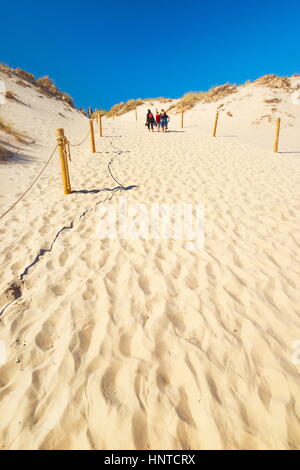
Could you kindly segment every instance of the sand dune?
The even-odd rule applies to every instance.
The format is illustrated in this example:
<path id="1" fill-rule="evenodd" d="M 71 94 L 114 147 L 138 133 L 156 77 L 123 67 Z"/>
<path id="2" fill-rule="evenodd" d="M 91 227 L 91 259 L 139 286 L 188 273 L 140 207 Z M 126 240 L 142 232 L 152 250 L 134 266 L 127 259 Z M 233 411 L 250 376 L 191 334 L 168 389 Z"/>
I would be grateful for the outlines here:
<path id="1" fill-rule="evenodd" d="M 199 105 L 185 115 L 185 128 L 180 130 L 180 116 L 171 116 L 171 133 L 153 134 L 144 129 L 144 113 L 149 104 L 139 107 L 137 123 L 133 113 L 104 121 L 104 138 L 96 137 L 97 153 L 91 155 L 88 140 L 80 147 L 72 149 L 70 168 L 73 193 L 63 197 L 57 155 L 33 189 L 1 222 L 0 279 L 0 338 L 7 346 L 7 362 L 0 367 L 0 442 L 3 449 L 293 449 L 300 446 L 299 366 L 292 362 L 292 342 L 300 338 L 299 299 L 299 137 L 300 111 L 283 91 L 273 91 L 252 85 L 224 101 L 217 139 L 211 137 L 211 126 L 218 103 Z M 100 240 L 96 232 L 99 216 L 96 210 L 103 201 L 116 206 L 123 197 L 131 203 L 190 203 L 203 205 L 205 210 L 205 244 L 203 249 L 187 251 L 182 240 Z M 37 142 L 25 148 L 31 163 L 10 163 L 0 167 L 1 179 L 4 183 L 0 211 L 4 211 L 34 176 L 55 145 L 54 132 L 56 127 L 64 127 L 71 141 L 78 142 L 87 132 L 87 119 L 75 111 L 65 111 L 69 118 L 58 116 L 64 104 L 46 98 L 40 99 L 32 89 L 19 89 L 12 79 L 9 84 L 31 107 L 7 103 L 7 108 L 16 127 L 27 131 Z M 268 106 L 263 100 L 279 95 L 282 100 L 282 112 L 293 114 L 292 125 L 282 130 L 281 154 L 272 153 L 274 124 L 261 119 Z M 112 160 L 113 175 L 127 190 L 120 189 L 109 173 L 107 165 Z M 14 281 L 16 296 L 7 286 Z M 260 119 L 259 126 L 250 123 Z"/>

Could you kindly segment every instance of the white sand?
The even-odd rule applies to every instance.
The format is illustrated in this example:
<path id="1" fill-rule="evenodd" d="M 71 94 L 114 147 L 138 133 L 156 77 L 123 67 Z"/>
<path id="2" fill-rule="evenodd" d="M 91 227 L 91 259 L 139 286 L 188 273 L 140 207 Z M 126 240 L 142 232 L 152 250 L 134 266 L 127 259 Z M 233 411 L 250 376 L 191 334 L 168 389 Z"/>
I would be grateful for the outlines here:
<path id="1" fill-rule="evenodd" d="M 106 167 L 113 155 L 112 172 L 124 186 L 139 186 L 124 192 L 75 193 L 63 197 L 57 153 L 42 177 L 21 202 L 0 223 L 0 305 L 4 310 L 0 318 L 0 339 L 7 345 L 7 361 L 0 369 L 0 445 L 5 449 L 292 449 L 300 446 L 300 366 L 292 363 L 292 343 L 300 338 L 299 296 L 299 221 L 300 105 L 293 104 L 288 93 L 250 85 L 219 103 L 199 106 L 185 114 L 185 131 L 154 135 L 144 128 L 145 105 L 138 110 L 139 120 L 135 122 L 134 113 L 104 121 L 104 138 L 96 138 L 97 154 L 90 154 L 89 141 L 72 151 L 71 178 L 73 190 L 88 190 L 117 187 Z M 80 142 L 88 130 L 88 121 L 76 111 L 66 111 L 64 103 L 39 96 L 35 90 L 17 86 L 14 79 L 5 79 L 8 88 L 30 107 L 10 102 L 0 107 L 0 117 L 8 116 L 16 129 L 27 132 L 37 143 L 20 148 L 27 159 L 0 164 L 1 196 L 0 215 L 33 180 L 55 145 L 55 128 L 63 126 L 72 143 Z M 109 203 L 116 206 L 125 193 L 130 203 L 201 203 L 205 209 L 205 247 L 197 251 L 187 251 L 182 240 L 100 240 L 96 235 L 98 203 L 112 197 Z M 264 99 L 276 96 L 282 99 L 271 123 L 250 124 L 270 111 Z M 292 153 L 273 154 L 274 119 L 278 115 L 284 119 L 279 151 Z M 19 284 L 22 295 L 7 307 L 6 286 L 13 281 Z M 226 110 L 221 113 L 217 139 L 210 137 L 215 111 L 222 102 Z M 180 116 L 171 119 L 171 130 L 179 131 Z M 35 261 L 23 279 L 20 285 L 19 276 Z"/>

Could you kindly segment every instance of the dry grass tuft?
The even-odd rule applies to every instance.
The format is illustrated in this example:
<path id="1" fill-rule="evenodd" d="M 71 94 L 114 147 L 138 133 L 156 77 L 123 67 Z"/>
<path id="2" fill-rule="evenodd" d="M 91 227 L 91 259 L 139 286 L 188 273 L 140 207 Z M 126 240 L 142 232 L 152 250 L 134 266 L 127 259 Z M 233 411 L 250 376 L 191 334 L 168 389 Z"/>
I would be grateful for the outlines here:
<path id="1" fill-rule="evenodd" d="M 257 126 L 262 123 L 260 122 L 267 121 L 268 123 L 272 123 L 273 121 L 273 119 L 271 115 L 269 114 L 265 115 L 264 115 L 252 122 L 252 125 L 256 125 Z"/>
<path id="2" fill-rule="evenodd" d="M 35 79 L 34 75 L 23 70 L 19 68 L 16 68 L 15 71 L 18 76 L 32 83 L 36 80 Z"/>
<path id="3" fill-rule="evenodd" d="M 118 116 L 120 116 L 131 111 L 132 111 L 145 102 L 141 99 L 136 99 L 138 100 L 131 99 L 124 103 L 122 102 L 113 106 L 112 107 L 106 114 L 107 117 Z"/>
<path id="4" fill-rule="evenodd" d="M 217 86 L 212 88 L 206 92 L 190 92 L 184 95 L 178 103 L 171 106 L 167 111 L 174 111 L 175 114 L 192 109 L 196 104 L 200 102 L 205 103 L 209 103 L 216 102 L 224 98 L 229 95 L 237 92 L 237 86 L 228 84 Z"/>
<path id="5" fill-rule="evenodd" d="M 270 88 L 282 89 L 289 90 L 291 87 L 290 79 L 287 77 L 280 77 L 274 74 L 270 74 L 263 76 L 254 81 L 254 84 L 264 86 L 266 86 Z"/>
<path id="6" fill-rule="evenodd" d="M 161 97 L 159 98 L 158 99 L 160 103 L 167 103 L 172 102 L 172 99 L 168 98 Z"/>
<path id="7" fill-rule="evenodd" d="M 203 92 L 189 92 L 184 95 L 179 102 L 171 106 L 168 110 L 169 111 L 175 111 L 175 114 L 191 109 L 199 102 L 203 100 L 205 93 Z"/>
<path id="8" fill-rule="evenodd" d="M 6 75 L 6 76 L 11 77 L 12 75 L 11 69 L 6 65 L 4 64 L 0 64 L 0 71 Z"/>
<path id="9" fill-rule="evenodd" d="M 6 91 L 5 95 L 7 99 L 8 99 L 12 100 L 17 101 L 17 99 L 13 92 L 9 91 Z"/>
<path id="10" fill-rule="evenodd" d="M 63 101 L 67 103 L 70 107 L 75 108 L 72 97 L 68 94 L 64 92 L 58 92 L 58 98 L 62 99 Z"/>
<path id="11" fill-rule="evenodd" d="M 277 104 L 281 102 L 281 99 L 275 98 L 271 99 L 267 99 L 266 98 L 265 103 L 270 104 Z"/>
<path id="12" fill-rule="evenodd" d="M 74 104 L 72 98 L 66 93 L 59 91 L 59 90 L 54 83 L 52 79 L 50 79 L 47 75 L 36 80 L 36 85 L 40 87 L 41 91 L 51 96 L 51 95 L 55 97 L 64 101 L 74 108 Z"/>
<path id="13" fill-rule="evenodd" d="M 57 92 L 57 89 L 53 81 L 47 76 L 43 76 L 45 77 L 38 78 L 36 81 L 36 83 L 42 87 L 44 89 L 45 89 L 51 93 L 54 94 Z"/>
<path id="14" fill-rule="evenodd" d="M 0 118 L 0 131 L 2 131 L 8 134 L 12 134 L 13 132 L 11 125 L 9 124 L 4 123 Z"/>
<path id="15" fill-rule="evenodd" d="M 12 128 L 12 127 L 10 124 L 6 123 L 0 119 L 0 131 L 4 132 L 12 136 L 19 142 L 24 144 L 28 144 L 29 143 L 26 139 L 24 135 Z"/>
<path id="16" fill-rule="evenodd" d="M 16 83 L 24 87 L 34 86 L 42 93 L 47 96 L 54 97 L 63 101 L 73 108 L 75 107 L 72 98 L 66 93 L 60 91 L 55 85 L 53 81 L 47 76 L 42 77 L 35 80 L 34 75 L 23 70 L 19 68 L 13 69 L 3 64 L 0 64 L 0 71 L 7 75 L 8 77 L 15 76 L 17 77 Z"/>
<path id="17" fill-rule="evenodd" d="M 25 88 L 27 88 L 31 86 L 29 83 L 19 79 L 15 81 L 17 82 L 16 83 L 21 86 Z"/>
<path id="18" fill-rule="evenodd" d="M 206 91 L 203 101 L 205 103 L 210 103 L 218 101 L 232 94 L 237 92 L 238 88 L 236 85 L 232 85 L 227 83 L 227 84 L 222 85 L 211 88 L 207 93 Z"/>
<path id="19" fill-rule="evenodd" d="M 146 102 L 150 102 L 150 106 L 152 102 L 152 106 L 153 104 L 154 100 L 155 102 L 158 101 L 160 103 L 168 103 L 174 101 L 170 98 L 160 97 L 157 98 L 147 98 L 142 101 Z"/>

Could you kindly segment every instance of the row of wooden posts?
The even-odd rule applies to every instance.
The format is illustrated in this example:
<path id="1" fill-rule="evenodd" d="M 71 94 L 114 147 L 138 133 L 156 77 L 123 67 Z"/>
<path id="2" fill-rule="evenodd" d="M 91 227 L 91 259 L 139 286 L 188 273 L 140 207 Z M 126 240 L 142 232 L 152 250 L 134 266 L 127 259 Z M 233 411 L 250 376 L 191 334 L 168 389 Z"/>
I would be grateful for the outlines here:
<path id="1" fill-rule="evenodd" d="M 67 156 L 68 154 L 67 150 L 68 142 L 64 134 L 64 129 L 60 128 L 56 130 L 57 144 L 59 152 L 60 162 L 62 177 L 62 181 L 65 195 L 71 193 L 71 187 Z M 103 136 L 102 121 L 102 115 L 98 109 L 89 120 L 89 129 L 91 148 L 91 154 L 96 152 L 95 138 L 94 131 L 94 121 L 95 117 L 98 125 L 98 130 L 100 138 Z M 276 125 L 274 145 L 274 152 L 278 152 L 279 137 L 280 131 L 281 120 L 279 117 L 276 121 Z M 217 132 L 217 128 L 219 117 L 219 111 L 216 114 L 213 130 L 213 137 L 216 137 Z M 185 127 L 184 126 L 184 112 L 181 113 L 181 128 Z M 135 117 L 137 121 L 137 111 L 135 108 Z M 113 117 L 114 120 L 114 114 Z"/>
<path id="2" fill-rule="evenodd" d="M 69 170 L 68 161 L 68 151 L 67 151 L 69 143 L 64 133 L 64 129 L 58 128 L 56 129 L 57 145 L 59 154 L 61 170 L 64 193 L 66 195 L 71 193 L 71 186 Z M 94 131 L 94 118 L 96 118 L 98 125 L 99 136 L 102 137 L 103 136 L 102 129 L 102 116 L 99 110 L 94 115 L 89 121 L 89 129 L 91 148 L 91 154 L 96 152 L 95 138 Z"/>
<path id="3" fill-rule="evenodd" d="M 280 118 L 276 119 L 276 121 L 275 138 L 274 143 L 274 152 L 276 153 L 278 152 L 279 136 L 280 132 L 281 118 Z M 216 114 L 214 126 L 213 131 L 213 137 L 216 137 L 217 128 L 219 116 L 219 112 L 216 113 Z M 182 117 L 182 124 L 183 122 L 183 115 Z"/>
<path id="4" fill-rule="evenodd" d="M 274 152 L 276 153 L 278 152 L 279 136 L 280 132 L 281 118 L 278 118 L 276 121 L 275 137 L 274 144 Z M 219 112 L 216 112 L 216 115 L 213 130 L 213 137 L 216 137 L 218 123 L 219 117 Z M 184 126 L 184 113 L 182 110 L 181 115 L 181 128 L 185 127 Z"/>
<path id="5" fill-rule="evenodd" d="M 280 130 L 281 118 L 278 118 L 276 121 L 275 139 L 274 142 L 274 152 L 277 153 L 278 151 L 279 138 Z M 219 113 L 217 110 L 216 114 L 214 126 L 213 131 L 213 137 L 216 137 L 217 128 L 219 117 Z M 100 111 L 96 111 L 97 120 L 100 124 L 98 125 L 101 127 L 100 136 L 102 136 L 102 125 L 101 121 L 102 117 Z M 181 127 L 183 130 L 184 124 L 184 113 L 182 110 L 181 115 Z M 95 145 L 92 141 L 92 152 L 95 152 L 94 147 L 95 149 Z M 135 107 L 135 118 L 137 122 L 137 110 Z M 90 124 L 91 128 L 93 127 L 90 120 Z M 92 128 L 91 131 L 91 137 L 92 135 L 93 130 Z M 113 120 L 114 118 L 114 113 L 113 115 Z"/>

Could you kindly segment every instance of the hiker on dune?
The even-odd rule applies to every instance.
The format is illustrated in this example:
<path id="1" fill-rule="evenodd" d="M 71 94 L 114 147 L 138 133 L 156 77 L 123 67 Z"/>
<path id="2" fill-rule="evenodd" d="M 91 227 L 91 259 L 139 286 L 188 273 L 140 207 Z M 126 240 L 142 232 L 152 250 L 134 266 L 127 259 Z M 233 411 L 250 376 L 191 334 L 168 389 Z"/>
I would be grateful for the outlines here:
<path id="1" fill-rule="evenodd" d="M 162 108 L 160 116 L 160 127 L 161 127 L 163 132 L 165 132 L 168 128 L 168 123 L 170 119 L 170 118 Z"/>
<path id="2" fill-rule="evenodd" d="M 156 118 L 157 130 L 159 133 L 160 129 L 160 114 L 158 110 L 156 110 Z"/>
<path id="3" fill-rule="evenodd" d="M 154 122 L 154 120 L 155 122 L 154 117 L 150 109 L 149 108 L 147 113 L 146 120 L 146 124 L 148 128 L 149 132 L 151 129 L 153 133 Z"/>

